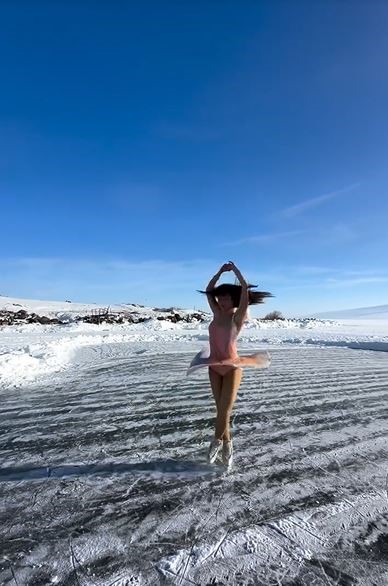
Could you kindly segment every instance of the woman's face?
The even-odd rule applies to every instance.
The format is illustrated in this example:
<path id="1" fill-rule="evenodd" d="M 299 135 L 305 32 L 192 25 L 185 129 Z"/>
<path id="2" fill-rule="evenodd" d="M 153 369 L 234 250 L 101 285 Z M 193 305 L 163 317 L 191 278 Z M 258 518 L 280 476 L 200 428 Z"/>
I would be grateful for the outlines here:
<path id="1" fill-rule="evenodd" d="M 217 301 L 219 306 L 222 311 L 228 311 L 232 309 L 233 309 L 233 305 L 232 298 L 229 294 L 225 295 L 221 295 L 217 297 Z"/>

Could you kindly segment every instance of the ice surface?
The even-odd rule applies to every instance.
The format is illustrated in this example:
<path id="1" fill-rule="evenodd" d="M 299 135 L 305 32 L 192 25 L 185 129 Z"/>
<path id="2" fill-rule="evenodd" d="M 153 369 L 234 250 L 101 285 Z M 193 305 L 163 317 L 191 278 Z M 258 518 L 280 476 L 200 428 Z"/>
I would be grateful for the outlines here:
<path id="1" fill-rule="evenodd" d="M 235 464 L 232 471 L 206 463 L 206 452 L 213 428 L 215 410 L 206 371 L 191 379 L 184 374 L 192 357 L 207 340 L 207 324 L 174 325 L 155 322 L 124 326 L 69 325 L 64 327 L 35 325 L 4 327 L 0 332 L 1 399 L 0 422 L 0 584 L 27 586 L 54 584 L 65 586 L 150 585 L 247 586 L 272 584 L 314 586 L 341 585 L 380 586 L 388 584 L 388 500 L 387 495 L 388 383 L 387 324 L 380 321 L 318 322 L 315 327 L 287 324 L 251 325 L 239 340 L 240 349 L 270 349 L 272 364 L 267 371 L 245 371 L 234 412 L 232 430 L 235 446 Z"/>

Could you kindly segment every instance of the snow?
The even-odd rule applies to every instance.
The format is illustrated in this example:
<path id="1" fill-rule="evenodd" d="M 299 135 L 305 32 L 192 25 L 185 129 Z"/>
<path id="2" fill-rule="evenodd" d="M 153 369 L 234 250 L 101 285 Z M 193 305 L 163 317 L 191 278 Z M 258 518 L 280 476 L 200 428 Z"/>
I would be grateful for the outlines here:
<path id="1" fill-rule="evenodd" d="M 146 322 L 135 324 L 107 324 L 97 325 L 82 323 L 70 323 L 64 326 L 31 324 L 0 327 L 0 387 L 10 385 L 19 386 L 38 381 L 41 377 L 53 375 L 95 359 L 97 352 L 102 360 L 115 347 L 116 356 L 128 356 L 146 347 L 159 352 L 161 348 L 177 351 L 199 351 L 208 341 L 208 322 L 176 323 L 156 320 L 162 313 L 152 309 L 126 305 L 125 310 L 137 311 L 138 315 L 156 318 Z M 388 320 L 310 320 L 302 319 L 296 320 L 261 321 L 253 318 L 247 323 L 240 338 L 240 347 L 248 351 L 283 345 L 331 346 L 388 352 Z M 2 297 L 0 301 L 0 309 L 22 309 L 51 317 L 85 315 L 93 309 L 94 305 L 9 299 Z M 116 305 L 111 310 L 122 311 L 124 306 Z"/>
<path id="2" fill-rule="evenodd" d="M 67 314 L 71 316 L 78 315 L 85 315 L 93 310 L 101 308 L 101 305 L 94 304 L 76 303 L 68 301 L 45 301 L 25 299 L 15 298 L 0 296 L 0 309 L 11 311 L 25 310 L 49 317 L 58 317 L 63 314 Z M 114 305 L 110 306 L 113 311 L 134 310 L 138 310 L 140 306 L 120 304 L 122 305 Z"/>
<path id="3" fill-rule="evenodd" d="M 269 371 L 245 371 L 233 418 L 235 465 L 230 473 L 218 465 L 208 466 L 205 456 L 214 421 L 214 406 L 205 371 L 189 379 L 185 374 L 192 356 L 208 343 L 208 322 L 174 323 L 155 319 L 137 324 L 17 325 L 0 327 L 0 458 L 0 542 L 4 560 L 0 562 L 1 584 L 81 584 L 87 586 L 176 584 L 205 586 L 219 584 L 336 584 L 383 585 L 388 583 L 386 548 L 388 525 L 387 475 L 388 319 L 329 319 L 248 323 L 239 340 L 240 350 L 268 350 L 273 357 Z M 23 309 L 52 317 L 64 312 L 71 317 L 93 309 L 90 305 L 0 298 L 0 309 Z M 161 315 L 150 308 L 131 306 L 131 310 L 152 318 Z"/>
<path id="4" fill-rule="evenodd" d="M 157 311 L 152 308 L 141 306 L 137 304 L 108 304 L 102 305 L 86 303 L 79 303 L 68 301 L 46 301 L 25 299 L 0 296 L 0 310 L 4 310 L 16 312 L 20 310 L 25 310 L 31 313 L 33 312 L 39 315 L 52 318 L 57 317 L 63 319 L 67 317 L 71 320 L 78 315 L 82 316 L 90 314 L 93 311 L 109 307 L 112 312 L 135 312 L 146 317 L 161 315 L 167 311 L 162 308 Z M 194 310 L 179 309 L 180 313 L 189 313 Z"/>

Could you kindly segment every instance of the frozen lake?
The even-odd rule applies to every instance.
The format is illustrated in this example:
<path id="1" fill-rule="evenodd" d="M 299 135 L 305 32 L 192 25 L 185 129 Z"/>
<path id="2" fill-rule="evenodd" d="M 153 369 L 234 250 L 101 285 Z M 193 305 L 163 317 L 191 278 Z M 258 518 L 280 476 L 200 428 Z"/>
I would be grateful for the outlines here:
<path id="1" fill-rule="evenodd" d="M 169 352 L 166 344 L 162 352 L 152 356 L 146 351 L 129 356 L 96 359 L 66 373 L 60 380 L 1 390 L 2 406 L 0 417 L 0 513 L 1 585 L 37 586 L 49 584 L 93 586 L 156 585 L 172 584 L 208 586 L 235 585 L 388 585 L 388 501 L 387 497 L 388 425 L 388 362 L 386 353 L 337 347 L 300 347 L 271 349 L 273 363 L 268 371 L 245 370 L 233 420 L 235 464 L 229 473 L 220 465 L 206 465 L 206 454 L 215 412 L 206 372 L 187 379 L 184 374 L 194 352 Z"/>

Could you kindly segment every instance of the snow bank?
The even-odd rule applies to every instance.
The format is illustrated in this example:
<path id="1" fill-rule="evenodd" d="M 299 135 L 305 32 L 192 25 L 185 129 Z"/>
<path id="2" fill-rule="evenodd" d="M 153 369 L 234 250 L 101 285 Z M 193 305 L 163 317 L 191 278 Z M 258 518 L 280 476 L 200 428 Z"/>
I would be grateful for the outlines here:
<path id="1" fill-rule="evenodd" d="M 208 342 L 208 323 L 188 324 L 176 324 L 166 321 L 151 320 L 143 323 L 128 325 L 111 325 L 73 324 L 66 326 L 47 326 L 37 325 L 9 326 L 0 329 L 0 386 L 19 386 L 36 381 L 39 377 L 59 373 L 72 365 L 77 368 L 96 361 L 96 357 L 112 356 L 114 346 L 114 358 L 127 357 L 134 353 L 146 350 L 154 354 L 168 351 L 195 352 Z M 337 324 L 328 326 L 318 322 L 313 326 L 305 327 L 300 324 L 272 323 L 249 324 L 243 331 L 239 341 L 239 348 L 258 349 L 285 346 L 334 346 L 388 352 L 388 335 L 383 336 L 381 323 L 367 328 L 354 323 L 350 325 Z"/>
<path id="2" fill-rule="evenodd" d="M 28 312 L 33 312 L 42 316 L 64 318 L 72 319 L 77 315 L 81 316 L 90 314 L 91 312 L 102 308 L 104 306 L 96 304 L 76 303 L 69 301 L 57 301 L 35 300 L 15 298 L 0 296 L 0 310 L 12 311 L 16 312 L 20 310 L 24 310 Z M 128 304 L 120 304 L 118 305 L 109 305 L 110 309 L 115 312 L 133 311 L 148 315 L 152 313 L 152 308 L 144 308 L 138 305 Z M 106 303 L 104 307 L 109 307 Z"/>
<path id="3" fill-rule="evenodd" d="M 147 351 L 150 355 L 169 352 L 197 353 L 208 341 L 208 322 L 176 323 L 154 319 L 136 324 L 105 324 L 99 325 L 76 323 L 66 325 L 41 325 L 35 324 L 0 327 L 0 387 L 19 386 L 34 382 L 40 378 L 63 372 L 70 366 L 78 368 L 90 365 L 105 357 L 112 359 L 127 358 L 136 353 Z M 324 320 L 291 320 L 261 321 L 253 318 L 246 325 L 239 339 L 239 347 L 250 350 L 285 346 L 334 346 L 388 352 L 388 320 L 347 320 L 340 322 Z M 64 311 L 64 303 L 27 301 L 22 308 L 50 316 Z M 3 306 L 19 302 L 2 297 L 0 302 Z M 152 309 L 133 306 L 138 310 L 156 316 Z M 91 305 L 74 304 L 78 313 L 81 305 L 88 312 Z M 13 309 L 18 310 L 18 305 Z"/>
<path id="4" fill-rule="evenodd" d="M 175 311 L 183 316 L 194 313 L 198 313 L 205 314 L 205 312 L 171 307 L 167 309 L 146 307 L 138 304 L 98 304 L 76 303 L 69 301 L 45 301 L 15 298 L 0 296 L 0 310 L 16 312 L 20 310 L 24 310 L 29 313 L 35 313 L 39 315 L 51 318 L 57 318 L 63 321 L 74 321 L 75 317 L 80 316 L 86 316 L 103 309 L 109 308 L 110 312 L 115 313 L 132 313 L 144 317 L 162 317 L 169 313 Z"/>
<path id="5" fill-rule="evenodd" d="M 105 336 L 103 335 L 97 336 L 80 335 L 75 337 L 54 337 L 54 339 L 37 343 L 27 343 L 20 347 L 15 348 L 8 352 L 4 348 L 0 347 L 0 384 L 10 386 L 19 386 L 34 381 L 38 376 L 46 375 L 63 370 L 69 365 L 76 352 L 84 346 L 98 345 L 104 343 L 116 343 L 125 339 L 125 336 Z"/>

